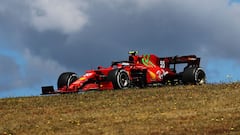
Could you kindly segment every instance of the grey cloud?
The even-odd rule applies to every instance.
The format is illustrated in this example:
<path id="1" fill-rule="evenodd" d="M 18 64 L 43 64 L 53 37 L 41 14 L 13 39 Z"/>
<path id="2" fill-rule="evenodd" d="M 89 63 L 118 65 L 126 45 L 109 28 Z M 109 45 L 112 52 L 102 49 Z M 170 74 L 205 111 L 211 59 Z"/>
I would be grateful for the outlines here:
<path id="1" fill-rule="evenodd" d="M 208 6 L 206 10 L 201 6 L 201 2 L 190 3 L 190 5 L 186 7 L 187 3 L 169 2 L 162 3 L 159 5 L 155 5 L 150 9 L 144 8 L 144 11 L 139 12 L 140 9 L 136 6 L 132 9 L 126 6 L 131 2 L 121 3 L 125 5 L 113 7 L 106 5 L 106 3 L 97 2 L 88 8 L 89 24 L 79 32 L 65 37 L 67 39 L 59 38 L 62 43 L 59 47 L 60 48 L 57 52 L 47 44 L 41 46 L 50 50 L 51 50 L 53 59 L 57 59 L 61 64 L 65 64 L 68 66 L 79 67 L 90 64 L 87 63 L 106 64 L 110 59 L 105 60 L 103 53 L 108 56 L 110 56 L 114 59 L 126 54 L 127 50 L 132 49 L 136 49 L 162 55 L 170 55 L 191 53 L 195 53 L 203 56 L 212 56 L 212 53 L 219 49 L 218 53 L 213 54 L 218 57 L 229 55 L 239 54 L 233 51 L 239 48 L 236 44 L 240 41 L 236 36 L 240 31 L 234 28 L 239 27 L 230 20 L 234 19 L 228 11 L 217 10 L 218 6 L 204 5 L 202 6 Z M 76 62 L 80 58 L 87 58 L 89 61 Z M 58 54 L 64 54 L 64 58 L 58 59 L 57 53 Z M 57 39 L 48 40 L 46 42 L 54 43 Z M 231 44 L 232 48 L 226 48 L 226 43 Z M 36 50 L 39 55 L 45 55 L 40 52 Z M 32 50 L 37 49 L 34 46 Z M 42 37 L 46 38 L 43 33 Z M 55 36 L 47 36 L 51 38 Z M 224 15 L 224 17 L 219 15 L 219 14 Z M 228 49 L 227 52 L 224 48 Z M 209 9 L 213 8 L 213 11 Z M 202 7 L 205 11 L 202 11 Z M 225 18 L 229 18 L 226 21 Z M 67 62 L 66 59 L 70 59 Z"/>
<path id="2" fill-rule="evenodd" d="M 85 14 L 85 13 L 81 10 L 85 8 L 85 4 L 84 1 L 68 0 L 61 0 L 61 3 L 57 0 L 45 1 L 47 0 L 38 0 L 36 1 L 28 0 L 28 6 L 29 4 L 31 14 L 30 19 L 32 25 L 40 32 L 48 30 L 56 30 L 65 33 L 71 33 L 77 31 L 78 31 L 86 24 L 88 20 L 86 15 Z M 81 3 L 81 7 L 80 5 L 76 3 Z"/>
<path id="3" fill-rule="evenodd" d="M 0 91 L 4 90 L 8 90 L 19 86 L 21 83 L 20 78 L 21 74 L 19 65 L 10 57 L 4 55 L 0 55 L 1 66 L 0 67 L 0 72 L 1 76 L 0 81 Z"/>

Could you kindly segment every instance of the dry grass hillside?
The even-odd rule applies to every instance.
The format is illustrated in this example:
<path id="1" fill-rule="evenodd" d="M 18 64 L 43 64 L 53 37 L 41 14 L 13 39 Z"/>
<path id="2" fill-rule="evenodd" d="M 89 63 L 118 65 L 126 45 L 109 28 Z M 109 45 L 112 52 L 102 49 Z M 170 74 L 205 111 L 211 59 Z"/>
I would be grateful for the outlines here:
<path id="1" fill-rule="evenodd" d="M 230 84 L 210 84 L 202 86 L 181 86 L 139 89 L 135 89 L 112 91 L 94 92 L 90 92 L 82 94 L 75 94 L 48 96 L 10 98 L 0 99 L 0 135 L 31 135 L 35 134 L 50 135 L 73 135 L 77 134 L 96 135 L 134 135 L 183 134 L 197 134 L 201 135 L 206 134 L 240 134 L 240 83 L 234 83 Z"/>

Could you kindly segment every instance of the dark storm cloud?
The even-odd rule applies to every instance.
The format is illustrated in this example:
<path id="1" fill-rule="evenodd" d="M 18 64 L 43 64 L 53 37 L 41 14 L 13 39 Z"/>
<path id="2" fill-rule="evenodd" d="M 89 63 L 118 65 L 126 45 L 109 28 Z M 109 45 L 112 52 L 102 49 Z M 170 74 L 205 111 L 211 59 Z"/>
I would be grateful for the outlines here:
<path id="1" fill-rule="evenodd" d="M 54 0 L 49 1 L 45 0 L 25 0 L 18 2 L 11 0 L 4 0 L 0 6 L 0 33 L 5 40 L 9 40 L 9 44 L 4 45 L 21 53 L 27 62 L 25 70 L 34 75 L 26 78 L 27 82 L 32 84 L 46 79 L 46 76 L 54 76 L 66 70 L 72 70 L 78 72 L 82 72 L 87 69 L 94 68 L 99 65 L 108 66 L 112 60 L 117 60 L 126 59 L 128 50 L 138 50 L 142 53 L 154 53 L 160 56 L 167 56 L 191 54 L 196 54 L 202 57 L 207 61 L 208 57 L 215 58 L 229 58 L 236 61 L 240 56 L 238 52 L 240 40 L 237 35 L 240 35 L 240 8 L 239 4 L 232 4 L 231 6 L 227 0 L 204 0 L 200 1 L 196 0 L 186 0 L 182 1 L 176 0 L 102 0 L 60 0 L 62 1 Z"/>
<path id="2" fill-rule="evenodd" d="M 80 31 L 73 34 L 68 34 L 52 32 L 47 31 L 42 33 L 32 32 L 27 35 L 27 41 L 26 45 L 36 54 L 43 57 L 47 56 L 69 67 L 80 67 L 85 65 L 89 68 L 89 63 L 96 63 L 92 65 L 95 66 L 102 63 L 106 64 L 112 59 L 123 58 L 129 49 L 134 49 L 149 53 L 155 53 L 163 56 L 167 55 L 186 54 L 193 53 L 204 56 L 229 57 L 237 59 L 239 47 L 238 43 L 240 42 L 238 36 L 240 32 L 238 24 L 239 20 L 235 19 L 233 13 L 228 6 L 226 0 L 224 5 L 224 1 L 218 2 L 217 1 L 206 4 L 206 2 L 182 2 L 170 1 L 156 2 L 157 5 L 146 5 L 146 7 L 139 7 L 136 1 L 127 1 L 116 3 L 120 5 L 115 5 L 109 1 L 106 2 L 95 2 L 89 3 L 86 13 L 88 16 L 88 23 Z M 81 60 L 85 58 L 86 60 Z"/>

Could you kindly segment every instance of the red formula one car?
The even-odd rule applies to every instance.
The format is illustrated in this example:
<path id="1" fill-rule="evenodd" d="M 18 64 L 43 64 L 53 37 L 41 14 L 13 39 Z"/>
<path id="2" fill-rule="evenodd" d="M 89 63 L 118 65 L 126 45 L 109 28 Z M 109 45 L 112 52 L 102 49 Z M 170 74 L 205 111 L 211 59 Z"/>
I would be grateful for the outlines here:
<path id="1" fill-rule="evenodd" d="M 93 90 L 105 90 L 120 89 L 124 89 L 132 87 L 136 87 L 143 88 L 149 86 L 161 86 L 167 84 L 175 85 L 182 84 L 202 84 L 206 83 L 206 75 L 204 71 L 200 66 L 200 59 L 194 55 L 169 57 L 158 57 L 152 54 L 142 55 L 137 55 L 137 51 L 130 51 L 129 53 L 130 55 L 128 61 L 120 61 L 112 62 L 111 66 L 107 67 L 103 67 L 99 66 L 96 70 L 89 70 L 83 75 L 79 77 L 76 73 L 70 72 L 65 72 L 60 75 L 57 83 L 58 89 L 54 90 L 53 86 L 46 86 L 42 87 L 42 94 L 70 93 L 77 92 Z M 177 72 L 177 65 L 184 65 L 184 66 L 181 72 Z"/>

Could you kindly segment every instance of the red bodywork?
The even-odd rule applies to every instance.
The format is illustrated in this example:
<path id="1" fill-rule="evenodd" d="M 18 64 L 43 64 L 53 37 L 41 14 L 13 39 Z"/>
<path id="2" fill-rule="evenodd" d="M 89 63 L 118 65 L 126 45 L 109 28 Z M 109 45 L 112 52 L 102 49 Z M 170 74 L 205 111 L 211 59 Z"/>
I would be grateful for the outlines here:
<path id="1" fill-rule="evenodd" d="M 151 85 L 160 85 L 165 84 L 169 82 L 173 83 L 181 83 L 181 77 L 182 72 L 176 73 L 176 64 L 186 63 L 184 69 L 190 67 L 199 67 L 200 62 L 200 58 L 196 57 L 195 55 L 191 55 L 178 57 L 179 56 L 171 57 L 158 57 L 154 54 L 142 55 L 136 55 L 136 52 L 131 52 L 129 58 L 127 61 L 112 62 L 112 65 L 108 67 L 103 67 L 99 66 L 96 70 L 88 70 L 84 75 L 79 77 L 72 82 L 68 86 L 66 85 L 55 90 L 51 86 L 46 87 L 42 87 L 43 94 L 67 93 L 94 90 L 109 90 L 116 89 L 113 81 L 109 77 L 111 71 L 116 70 L 122 70 L 127 73 L 127 78 L 128 76 L 130 84 L 126 87 L 143 87 Z"/>

